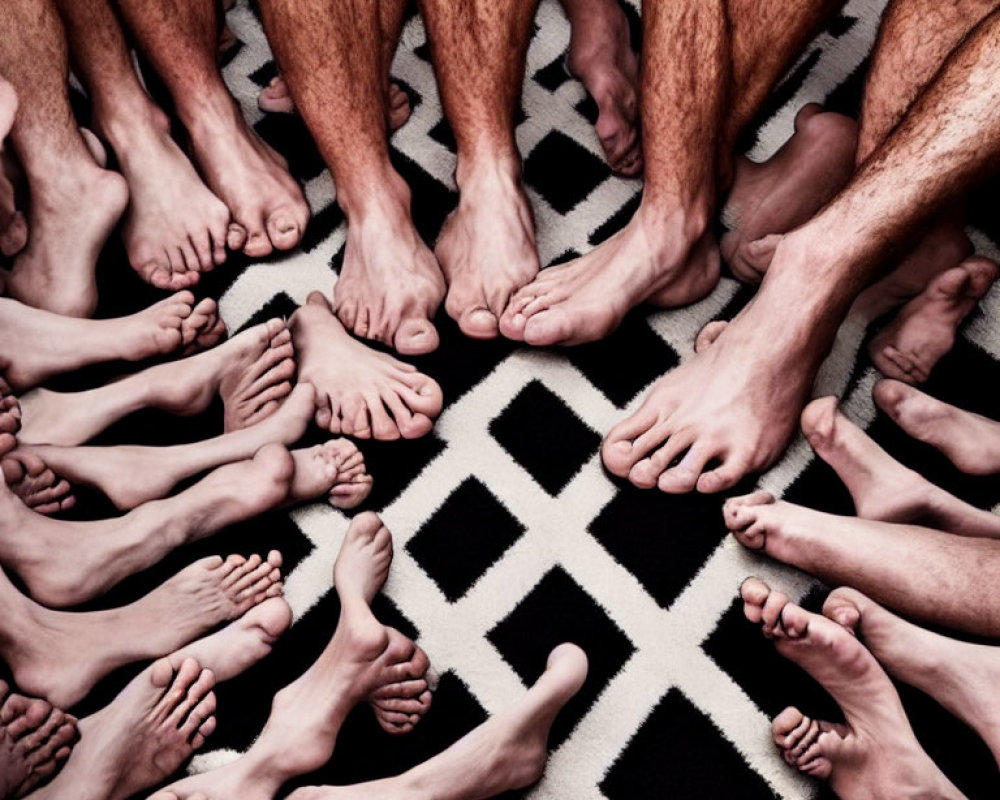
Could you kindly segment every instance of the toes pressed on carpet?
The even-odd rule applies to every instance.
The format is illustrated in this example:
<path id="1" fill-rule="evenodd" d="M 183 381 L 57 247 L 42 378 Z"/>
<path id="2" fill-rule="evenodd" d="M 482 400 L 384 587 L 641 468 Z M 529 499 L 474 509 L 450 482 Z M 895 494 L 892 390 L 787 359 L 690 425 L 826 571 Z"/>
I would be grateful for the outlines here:
<path id="1" fill-rule="evenodd" d="M 771 740 L 770 719 L 790 704 L 815 718 L 837 718 L 833 704 L 802 672 L 779 656 L 744 617 L 736 598 L 741 580 L 752 573 L 814 609 L 824 592 L 810 577 L 746 552 L 725 532 L 721 496 L 669 496 L 624 485 L 603 471 L 598 451 L 603 433 L 638 406 L 652 381 L 691 355 L 696 334 L 709 321 L 731 318 L 750 297 L 750 291 L 727 276 L 707 298 L 685 310 L 633 315 L 607 341 L 566 350 L 536 350 L 504 340 L 472 341 L 439 312 L 440 348 L 430 355 L 403 358 L 440 384 L 445 406 L 432 434 L 412 440 L 358 443 L 375 487 L 361 508 L 377 510 L 393 534 L 395 556 L 387 586 L 373 605 L 379 619 L 418 641 L 441 676 L 431 710 L 411 734 L 386 737 L 366 706 L 351 715 L 328 765 L 300 782 L 346 784 L 394 774 L 435 754 L 514 699 L 541 674 L 551 647 L 572 640 L 586 650 L 591 666 L 585 685 L 557 720 L 550 742 L 553 756 L 542 782 L 523 794 L 531 798 L 591 800 L 812 798 L 827 790 L 786 765 Z M 187 768 L 197 773 L 226 762 L 247 748 L 262 728 L 274 693 L 305 670 L 329 639 L 339 611 L 331 570 L 350 517 L 324 503 L 258 517 L 177 552 L 100 600 L 100 608 L 127 602 L 203 555 L 281 551 L 293 624 L 268 657 L 241 676 L 216 687 L 218 729 Z M 593 129 L 597 109 L 563 67 L 570 29 L 556 0 L 542 0 L 529 53 L 518 134 L 543 268 L 585 252 L 623 226 L 637 203 L 641 183 L 612 175 Z M 300 248 L 257 261 L 236 255 L 204 277 L 194 293 L 216 298 L 231 332 L 293 312 L 314 289 L 329 296 L 343 257 L 345 223 L 324 165 L 298 116 L 259 112 L 256 97 L 278 72 L 253 9 L 242 0 L 227 16 L 238 43 L 226 56 L 225 78 L 260 136 L 289 159 L 291 171 L 304 187 L 314 213 Z M 885 0 L 851 0 L 812 44 L 768 103 L 750 155 L 766 159 L 791 134 L 796 111 L 809 101 L 856 115 L 867 58 Z M 412 188 L 415 223 L 430 245 L 455 202 L 453 139 L 441 111 L 423 27 L 416 17 L 408 19 L 392 71 L 413 102 L 413 115 L 392 138 L 394 164 Z M 997 480 L 963 477 L 930 447 L 908 439 L 872 402 L 871 389 L 877 376 L 860 335 L 844 333 L 820 375 L 819 394 L 840 394 L 845 412 L 894 456 L 969 502 L 988 509 L 1000 502 Z M 1000 385 L 1000 292 L 994 287 L 930 377 L 926 390 L 947 402 L 996 418 L 1000 409 L 993 387 Z M 903 699 L 923 747 L 970 798 L 995 796 L 1000 777 L 987 749 L 968 730 L 916 691 L 903 689 Z M 732 489 L 733 496 L 761 488 L 802 505 L 849 515 L 850 499 L 834 474 L 800 438 L 770 472 Z M 168 420 L 146 411 L 115 426 L 99 441 L 165 444 L 221 433 L 221 406 L 193 420 Z M 160 295 L 137 280 L 115 238 L 100 262 L 101 317 L 134 309 Z M 105 679 L 77 713 L 81 715 L 107 701 L 142 665 Z M 977 246 L 989 255 L 1000 231 L 974 201 Z M 114 513 L 85 492 L 74 514 Z M 307 445 L 329 439 L 313 429 Z M 107 373 L 88 369 L 88 383 Z"/>

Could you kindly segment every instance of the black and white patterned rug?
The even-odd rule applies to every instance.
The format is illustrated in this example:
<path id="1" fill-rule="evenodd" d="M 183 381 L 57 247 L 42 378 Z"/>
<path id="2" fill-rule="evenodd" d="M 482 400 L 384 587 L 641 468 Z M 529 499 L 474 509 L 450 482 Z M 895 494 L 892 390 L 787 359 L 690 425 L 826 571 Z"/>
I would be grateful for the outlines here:
<path id="1" fill-rule="evenodd" d="M 557 721 L 547 773 L 527 795 L 538 800 L 642 800 L 646 798 L 809 798 L 819 787 L 782 763 L 771 743 L 768 720 L 790 702 L 816 714 L 837 712 L 803 674 L 776 655 L 734 603 L 741 579 L 755 573 L 810 603 L 821 595 L 811 578 L 743 551 L 724 531 L 719 497 L 670 497 L 621 485 L 604 474 L 598 452 L 601 435 L 638 405 L 652 381 L 690 355 L 695 334 L 708 320 L 732 317 L 751 292 L 726 277 L 709 297 L 688 309 L 634 315 L 607 341 L 570 350 L 534 350 L 507 342 L 470 342 L 440 313 L 441 348 L 434 354 L 411 360 L 442 385 L 446 405 L 433 434 L 417 442 L 361 443 L 376 488 L 369 502 L 393 531 L 396 556 L 385 592 L 375 603 L 380 618 L 419 640 L 442 676 L 432 710 L 414 733 L 401 739 L 384 736 L 364 709 L 351 716 L 328 766 L 302 783 L 351 783 L 395 773 L 434 754 L 521 694 L 540 672 L 549 649 L 564 639 L 585 648 L 592 666 L 586 685 Z M 544 266 L 587 251 L 625 223 L 638 203 L 639 182 L 614 177 L 605 165 L 592 125 L 597 109 L 562 66 L 570 29 L 556 1 L 542 0 L 528 57 L 522 119 L 517 131 Z M 219 729 L 190 767 L 198 772 L 226 762 L 247 748 L 264 723 L 273 693 L 300 673 L 329 639 L 339 611 L 330 572 L 349 518 L 319 503 L 255 520 L 183 551 L 128 583 L 105 604 L 138 594 L 193 559 L 210 553 L 283 551 L 294 624 L 269 659 L 217 690 Z M 255 96 L 277 71 L 253 11 L 242 1 L 227 17 L 240 43 L 225 67 L 225 78 L 259 133 L 289 159 L 314 212 L 301 249 L 260 262 L 234 260 L 205 279 L 200 291 L 217 297 L 230 330 L 293 311 L 312 289 L 330 292 L 339 268 L 346 230 L 332 181 L 298 118 L 260 114 Z M 415 100 L 412 118 L 392 138 L 394 164 L 412 187 L 416 225 L 430 244 L 455 203 L 453 139 L 442 115 L 422 24 L 410 18 L 392 71 Z M 812 100 L 855 115 L 865 66 L 884 0 L 851 0 L 790 72 L 763 115 L 752 157 L 765 158 L 791 133 L 795 111 Z M 899 458 L 966 499 L 989 509 L 1000 501 L 998 482 L 960 477 L 931 449 L 913 444 L 876 413 L 869 393 L 876 376 L 861 345 L 866 332 L 848 324 L 821 375 L 818 392 L 842 395 L 846 411 Z M 995 289 L 928 384 L 931 393 L 993 417 L 998 414 L 1000 292 Z M 945 771 L 973 797 L 995 796 L 999 776 L 985 745 L 924 697 L 904 692 L 920 739 Z M 799 438 L 779 465 L 738 491 L 760 487 L 813 507 L 850 514 L 850 500 L 832 473 Z M 199 423 L 160 427 L 159 417 L 146 413 L 118 427 L 105 440 L 196 437 Z M 113 247 L 102 263 L 101 283 L 136 304 L 153 296 L 127 273 Z M 985 222 L 974 233 L 981 251 L 995 252 L 988 230 L 990 203 L 975 206 Z M 86 705 L 93 708 L 123 683 L 124 673 L 106 680 Z"/>

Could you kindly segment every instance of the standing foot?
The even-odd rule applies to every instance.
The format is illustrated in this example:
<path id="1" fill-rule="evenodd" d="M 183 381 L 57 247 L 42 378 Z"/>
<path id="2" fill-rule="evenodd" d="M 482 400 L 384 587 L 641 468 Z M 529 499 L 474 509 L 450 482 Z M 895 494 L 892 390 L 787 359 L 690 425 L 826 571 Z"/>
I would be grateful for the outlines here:
<path id="1" fill-rule="evenodd" d="M 444 307 L 466 336 L 479 339 L 495 338 L 501 331 L 500 319 L 513 295 L 535 277 L 539 270 L 533 214 L 520 179 L 520 165 L 505 166 L 499 163 L 491 163 L 467 171 L 461 163 L 458 170 L 460 195 L 458 207 L 446 220 L 434 249 L 449 286 Z"/>
<path id="2" fill-rule="evenodd" d="M 333 314 L 330 305 L 320 293 L 314 291 L 291 318 L 289 324 L 299 361 L 299 380 L 311 382 L 317 388 L 316 424 L 332 433 L 379 440 L 410 439 L 426 435 L 433 428 L 433 419 L 440 413 L 443 401 L 440 388 L 437 383 L 411 366 L 369 348 L 352 338 Z"/>
<path id="3" fill-rule="evenodd" d="M 715 287 L 719 276 L 719 254 L 711 233 L 701 233 L 695 238 L 685 235 L 685 224 L 680 213 L 666 219 L 647 220 L 641 208 L 625 228 L 581 258 L 543 270 L 536 279 L 514 295 L 501 319 L 501 330 L 505 336 L 534 345 L 573 345 L 601 339 L 616 329 L 628 311 L 645 302 L 661 307 L 679 307 L 701 299 Z"/>
<path id="4" fill-rule="evenodd" d="M 797 112 L 794 134 L 771 159 L 759 165 L 744 157 L 737 157 L 734 184 L 721 215 L 729 230 L 720 241 L 721 254 L 738 279 L 751 283 L 759 283 L 770 264 L 777 238 L 808 220 L 847 183 L 853 173 L 857 138 L 857 125 L 851 118 L 831 112 L 824 112 L 818 104 L 810 103 Z"/>
<path id="5" fill-rule="evenodd" d="M 958 408 L 938 400 L 902 382 L 891 380 L 881 380 L 875 385 L 873 393 L 876 403 L 901 427 L 911 436 L 940 450 L 964 473 L 978 475 L 991 475 L 1000 473 L 1000 422 Z"/>
<path id="6" fill-rule="evenodd" d="M 828 618 L 809 613 L 756 578 L 748 578 L 740 589 L 748 621 L 761 624 L 764 635 L 773 640 L 778 651 L 808 672 L 832 696 L 844 713 L 846 725 L 813 722 L 795 709 L 787 709 L 773 721 L 774 739 L 787 761 L 812 776 L 828 779 L 834 792 L 843 800 L 870 800 L 874 798 L 960 798 L 964 797 L 935 765 L 918 744 L 892 683 L 875 658 L 856 638 Z"/>
<path id="7" fill-rule="evenodd" d="M 910 383 L 921 383 L 926 381 L 935 365 L 953 346 L 959 326 L 985 295 L 998 275 L 997 264 L 985 258 L 972 258 L 934 278 L 921 293 L 900 309 L 894 321 L 871 341 L 869 351 L 876 367 L 888 377 Z"/>
<path id="8" fill-rule="evenodd" d="M 851 495 L 858 516 L 867 519 L 898 523 L 915 523 L 966 535 L 1000 536 L 1000 518 L 963 502 L 896 461 L 858 427 L 837 410 L 837 398 L 827 397 L 813 401 L 802 413 L 802 430 L 816 453 L 836 471 Z"/>
<path id="9" fill-rule="evenodd" d="M 0 681 L 0 798 L 20 798 L 51 777 L 69 756 L 77 738 L 76 719 L 43 700 L 30 698 L 11 692 L 5 681 Z"/>
<path id="10" fill-rule="evenodd" d="M 642 156 L 639 131 L 639 59 L 631 47 L 628 22 L 617 0 L 602 0 L 589 4 L 566 4 L 571 27 L 571 37 L 567 62 L 568 70 L 582 82 L 598 107 L 596 131 L 608 163 L 612 170 L 627 177 L 634 177 L 642 171 Z"/>
<path id="11" fill-rule="evenodd" d="M 301 189 L 289 173 L 284 159 L 264 142 L 246 123 L 236 103 L 228 95 L 211 102 L 212 109 L 199 108 L 193 113 L 181 113 L 191 137 L 194 157 L 211 192 L 227 206 L 231 217 L 226 238 L 228 249 L 242 251 L 248 256 L 256 258 L 266 256 L 277 250 L 293 249 L 302 238 L 310 213 Z"/>
<path id="12" fill-rule="evenodd" d="M 988 745 L 995 757 L 1000 761 L 1000 734 L 996 722 L 1000 717 L 1000 706 L 993 690 L 1000 678 L 1000 647 L 956 640 L 920 627 L 897 616 L 854 589 L 842 587 L 831 592 L 824 605 L 823 614 L 859 638 L 889 674 L 927 693 L 949 711 L 974 729 Z"/>
<path id="13" fill-rule="evenodd" d="M 27 507 L 40 514 L 52 514 L 72 508 L 76 503 L 68 481 L 59 477 L 38 456 L 26 451 L 16 450 L 0 461 L 0 470 L 7 485 L 11 490 Z"/>
<path id="14" fill-rule="evenodd" d="M 187 658 L 175 669 L 168 659 L 160 659 L 141 673 L 104 709 L 80 721 L 81 739 L 60 774 L 34 796 L 40 800 L 73 796 L 85 800 L 123 800 L 162 781 L 178 769 L 205 741 L 215 728 L 214 676 L 210 670 L 204 669 L 192 658 Z"/>
<path id="15" fill-rule="evenodd" d="M 372 488 L 372 477 L 366 473 L 363 455 L 353 443 L 346 439 L 338 438 L 316 446 L 291 452 L 295 465 L 295 471 L 288 500 L 291 505 L 326 497 L 331 506 L 342 509 L 354 508 L 366 499 Z"/>

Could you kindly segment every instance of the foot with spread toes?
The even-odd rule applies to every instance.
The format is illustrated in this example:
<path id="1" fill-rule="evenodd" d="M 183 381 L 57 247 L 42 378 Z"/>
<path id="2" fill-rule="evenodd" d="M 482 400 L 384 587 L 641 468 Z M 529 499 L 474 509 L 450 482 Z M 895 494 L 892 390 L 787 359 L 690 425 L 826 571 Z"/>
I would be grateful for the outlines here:
<path id="1" fill-rule="evenodd" d="M 52 777 L 69 756 L 78 736 L 76 719 L 42 699 L 26 697 L 11 691 L 6 682 L 0 680 L 0 798 L 21 798 Z"/>

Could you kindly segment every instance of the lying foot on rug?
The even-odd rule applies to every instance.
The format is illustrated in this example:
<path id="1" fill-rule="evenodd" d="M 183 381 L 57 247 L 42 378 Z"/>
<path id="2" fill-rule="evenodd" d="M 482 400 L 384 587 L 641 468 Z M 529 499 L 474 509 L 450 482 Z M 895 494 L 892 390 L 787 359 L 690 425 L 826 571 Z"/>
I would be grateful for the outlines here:
<path id="1" fill-rule="evenodd" d="M 0 798 L 21 798 L 52 776 L 69 756 L 77 737 L 76 719 L 42 699 L 30 698 L 11 692 L 7 683 L 0 680 Z"/>
<path id="2" fill-rule="evenodd" d="M 338 438 L 316 446 L 291 452 L 296 466 L 287 504 L 296 504 L 324 498 L 334 507 L 342 509 L 354 508 L 366 499 L 372 489 L 372 477 L 366 473 L 363 455 L 353 443 L 346 439 Z"/>
<path id="3" fill-rule="evenodd" d="M 811 720 L 792 707 L 782 712 L 773 722 L 773 736 L 787 763 L 816 778 L 829 780 L 832 790 L 843 800 L 869 800 L 874 797 L 913 798 L 935 797 L 956 800 L 963 797 L 923 751 L 915 737 L 894 687 L 881 666 L 856 638 L 824 616 L 809 613 L 756 578 L 748 578 L 740 589 L 747 620 L 761 624 L 764 635 L 773 640 L 779 652 L 809 673 L 838 702 L 847 722 L 842 725 Z M 892 760 L 883 757 L 887 751 L 893 754 Z"/>
<path id="4" fill-rule="evenodd" d="M 964 473 L 978 475 L 990 475 L 1000 473 L 1000 422 L 951 406 L 901 382 L 881 379 L 875 386 L 873 392 L 876 403 L 911 436 L 940 450 Z"/>
<path id="5" fill-rule="evenodd" d="M 314 291 L 289 321 L 299 362 L 299 379 L 313 384 L 317 391 L 316 425 L 332 433 L 384 440 L 417 438 L 430 432 L 443 403 L 440 387 L 430 378 L 420 373 L 413 367 L 369 348 L 352 338 L 333 314 L 330 305 L 320 293 Z"/>

